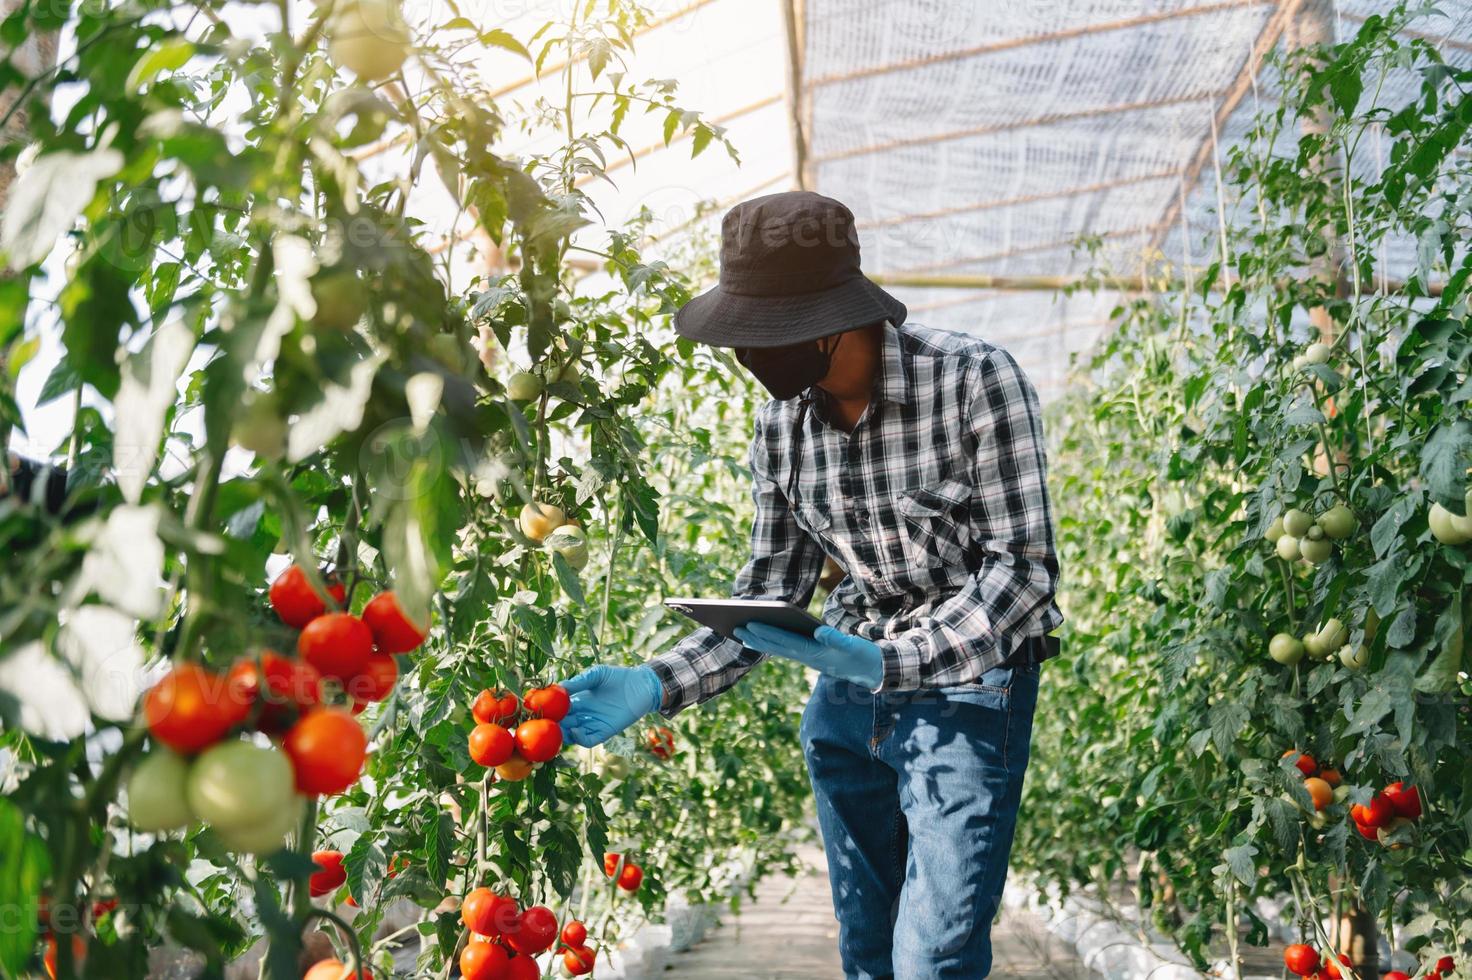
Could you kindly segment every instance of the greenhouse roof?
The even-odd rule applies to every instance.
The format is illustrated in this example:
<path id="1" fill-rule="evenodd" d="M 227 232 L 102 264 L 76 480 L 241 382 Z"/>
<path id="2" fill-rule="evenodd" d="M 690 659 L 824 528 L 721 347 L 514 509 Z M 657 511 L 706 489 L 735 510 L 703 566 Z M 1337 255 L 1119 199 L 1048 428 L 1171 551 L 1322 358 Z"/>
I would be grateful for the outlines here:
<path id="1" fill-rule="evenodd" d="M 612 164 L 611 181 L 587 187 L 613 220 L 649 206 L 661 241 L 713 226 L 727 206 L 748 197 L 801 186 L 837 197 L 858 216 L 865 268 L 905 300 L 915 321 L 983 336 L 1013 352 L 1046 397 L 1056 396 L 1066 382 L 1070 354 L 1090 346 L 1107 324 L 1118 293 L 1061 293 L 1052 287 L 1102 265 L 1128 278 L 1157 256 L 1188 267 L 1211 261 L 1218 224 L 1217 163 L 1250 133 L 1253 117 L 1273 100 L 1278 86 L 1267 55 L 1283 45 L 1350 37 L 1369 16 L 1392 5 L 1374 0 L 1034 0 L 1015 4 L 900 0 L 700 0 L 659 7 L 627 68 L 630 77 L 679 78 L 680 102 L 727 129 L 741 162 L 712 147 L 692 162 L 688 139 L 664 146 L 657 117 L 625 133 L 633 153 Z M 1437 41 L 1448 61 L 1472 66 L 1472 0 L 1451 0 L 1417 24 L 1417 35 Z M 1387 78 L 1377 98 L 1388 106 L 1406 102 L 1418 81 L 1405 74 Z M 508 81 L 508 98 L 529 98 L 547 82 Z M 1380 144 L 1362 151 L 1355 168 L 1374 168 L 1389 150 Z M 493 68 L 513 80 L 527 68 L 508 58 Z M 1082 235 L 1098 241 L 1094 257 L 1077 249 Z M 1404 256 L 1387 256 L 1393 268 L 1414 261 L 1413 245 Z"/>

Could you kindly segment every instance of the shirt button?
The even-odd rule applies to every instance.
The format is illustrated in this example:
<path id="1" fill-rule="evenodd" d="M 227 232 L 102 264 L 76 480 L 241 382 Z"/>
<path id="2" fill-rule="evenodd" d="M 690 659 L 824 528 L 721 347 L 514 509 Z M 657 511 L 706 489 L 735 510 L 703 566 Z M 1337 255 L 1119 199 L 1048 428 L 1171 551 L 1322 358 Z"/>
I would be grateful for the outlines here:
<path id="1" fill-rule="evenodd" d="M 868 509 L 860 509 L 858 512 L 858 523 L 861 528 L 867 530 L 871 525 Z"/>

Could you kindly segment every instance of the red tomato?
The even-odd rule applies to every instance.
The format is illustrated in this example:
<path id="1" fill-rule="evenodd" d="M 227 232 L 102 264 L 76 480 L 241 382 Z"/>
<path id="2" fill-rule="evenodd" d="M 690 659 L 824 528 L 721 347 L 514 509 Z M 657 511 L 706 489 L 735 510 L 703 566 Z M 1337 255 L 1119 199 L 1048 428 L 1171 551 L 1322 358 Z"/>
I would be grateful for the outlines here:
<path id="1" fill-rule="evenodd" d="M 396 658 L 392 655 L 384 653 L 375 653 L 369 657 L 365 665 L 361 671 L 347 680 L 345 684 L 345 692 L 358 704 L 365 704 L 384 700 L 393 691 L 400 673 Z"/>
<path id="2" fill-rule="evenodd" d="M 668 759 L 674 754 L 675 748 L 674 734 L 669 728 L 661 726 L 648 732 L 646 736 L 646 743 L 652 754 L 661 759 Z"/>
<path id="3" fill-rule="evenodd" d="M 1455 962 L 1453 956 L 1444 956 L 1439 958 L 1435 966 L 1435 970 L 1443 975 L 1454 971 L 1455 967 Z"/>
<path id="4" fill-rule="evenodd" d="M 244 721 L 249 711 L 249 704 L 230 694 L 228 679 L 196 664 L 177 665 L 144 695 L 143 714 L 148 730 L 156 740 L 182 753 L 195 753 L 217 742 L 233 727 Z"/>
<path id="5" fill-rule="evenodd" d="M 338 850 L 319 850 L 312 853 L 312 861 L 323 870 L 311 874 L 309 881 L 309 889 L 312 897 L 320 897 L 336 890 L 346 881 L 346 870 L 343 865 L 344 855 Z"/>
<path id="6" fill-rule="evenodd" d="M 1353 822 L 1359 834 L 1366 839 L 1378 843 L 1378 829 L 1357 821 Z"/>
<path id="7" fill-rule="evenodd" d="M 55 980 L 57 973 L 58 945 L 54 935 L 49 935 L 47 939 L 47 943 L 43 961 L 48 977 Z M 86 943 L 81 936 L 73 935 L 71 941 L 73 967 L 79 970 L 84 960 L 86 952 Z"/>
<path id="8" fill-rule="evenodd" d="M 354 971 L 338 959 L 325 959 L 314 964 L 304 976 L 302 980 L 374 980 L 371 972 L 365 968 Z"/>
<path id="9" fill-rule="evenodd" d="M 563 964 L 566 971 L 570 974 L 576 976 L 591 973 L 593 968 L 596 955 L 595 951 L 584 946 L 574 945 L 565 950 L 563 954 Z"/>
<path id="10" fill-rule="evenodd" d="M 519 913 L 519 907 L 514 899 L 496 894 L 488 888 L 482 887 L 473 890 L 465 896 L 461 906 L 462 923 L 474 934 L 490 937 L 500 936 L 514 924 Z"/>
<path id="11" fill-rule="evenodd" d="M 1382 980 L 1411 980 L 1409 975 L 1401 971 L 1391 971 L 1383 974 Z"/>
<path id="12" fill-rule="evenodd" d="M 535 955 L 549 948 L 555 942 L 558 932 L 556 916 L 545 906 L 532 906 L 521 913 L 504 934 L 507 942 L 517 952 L 529 955 Z"/>
<path id="13" fill-rule="evenodd" d="M 505 949 L 496 944 L 480 940 L 471 940 L 464 949 L 459 960 L 461 974 L 465 980 L 505 980 L 509 965 L 509 958 Z"/>
<path id="14" fill-rule="evenodd" d="M 1291 945 L 1286 948 L 1284 956 L 1285 965 L 1290 972 L 1302 977 L 1312 976 L 1320 967 L 1320 958 L 1318 953 L 1310 946 L 1301 943 Z"/>
<path id="15" fill-rule="evenodd" d="M 562 721 L 570 710 L 570 698 L 566 690 L 559 685 L 554 684 L 544 688 L 534 688 L 524 694 L 523 703 L 528 712 L 551 721 Z"/>
<path id="16" fill-rule="evenodd" d="M 519 707 L 518 699 L 515 694 L 503 691 L 493 692 L 489 690 L 482 690 L 472 702 L 472 714 L 477 722 L 503 724 L 515 718 Z"/>
<path id="17" fill-rule="evenodd" d="M 1342 775 L 1337 769 L 1331 768 L 1325 768 L 1320 771 L 1319 776 L 1332 787 L 1338 787 L 1342 782 Z"/>
<path id="18" fill-rule="evenodd" d="M 1323 965 L 1323 975 L 1329 980 L 1343 980 L 1343 975 L 1339 968 L 1341 964 L 1348 968 L 1353 968 L 1349 958 L 1344 954 L 1340 954 L 1336 957 L 1329 955 L 1325 955 Z"/>
<path id="19" fill-rule="evenodd" d="M 604 868 L 606 876 L 612 877 L 616 874 L 621 856 L 618 852 L 606 852 L 604 858 Z"/>
<path id="20" fill-rule="evenodd" d="M 309 622 L 298 636 L 298 654 L 326 677 L 345 680 L 362 672 L 373 652 L 373 639 L 368 627 L 358 618 L 347 613 L 327 613 Z"/>
<path id="21" fill-rule="evenodd" d="M 298 792 L 306 794 L 332 794 L 341 792 L 353 784 L 360 776 L 367 753 L 367 735 L 348 711 L 335 708 L 318 708 L 308 713 L 289 730 L 283 742 L 283 748 L 293 764 Z"/>
<path id="22" fill-rule="evenodd" d="M 370 630 L 379 651 L 386 654 L 408 653 L 422 644 L 428 633 L 427 627 L 421 628 L 407 617 L 400 606 L 394 592 L 385 591 L 372 598 L 363 609 L 362 618 Z"/>
<path id="23" fill-rule="evenodd" d="M 411 863 L 410 858 L 406 855 L 395 855 L 389 862 L 387 868 L 387 876 L 390 880 L 394 878 L 403 870 L 407 870 Z"/>
<path id="24" fill-rule="evenodd" d="M 586 925 L 577 920 L 570 920 L 564 927 L 560 936 L 562 942 L 569 946 L 582 946 L 586 943 L 587 935 Z"/>
<path id="25" fill-rule="evenodd" d="M 496 724 L 478 724 L 471 732 L 468 739 L 469 754 L 474 761 L 481 766 L 492 767 L 500 766 L 510 759 L 515 749 L 515 744 L 512 734 L 505 728 Z"/>
<path id="26" fill-rule="evenodd" d="M 326 612 L 326 605 L 312 588 L 303 569 L 297 565 L 292 565 L 273 581 L 268 592 L 269 601 L 283 622 L 290 626 L 300 629 Z M 340 606 L 345 601 L 346 591 L 343 584 L 327 579 L 328 592 Z"/>
<path id="27" fill-rule="evenodd" d="M 643 871 L 638 865 L 626 863 L 617 880 L 618 887 L 629 892 L 635 892 L 641 887 L 643 876 Z"/>
<path id="28" fill-rule="evenodd" d="M 546 719 L 534 719 L 523 723 L 517 727 L 514 737 L 517 750 L 528 761 L 535 763 L 545 762 L 554 758 L 562 748 L 563 740 L 561 729 L 557 722 Z"/>
<path id="29" fill-rule="evenodd" d="M 1317 764 L 1313 757 L 1305 753 L 1298 753 L 1296 749 L 1289 749 L 1283 753 L 1283 757 L 1287 757 L 1293 755 L 1297 755 L 1294 764 L 1305 777 L 1314 775 L 1318 768 Z"/>
<path id="30" fill-rule="evenodd" d="M 91 909 L 91 915 L 94 920 L 102 918 L 118 907 L 119 901 L 115 897 L 94 902 Z"/>
<path id="31" fill-rule="evenodd" d="M 1398 781 L 1385 787 L 1383 794 L 1393 809 L 1396 815 L 1412 820 L 1418 820 L 1422 814 L 1422 804 L 1419 792 L 1414 786 L 1405 786 L 1402 782 Z"/>
<path id="32" fill-rule="evenodd" d="M 321 703 L 321 675 L 313 666 L 302 661 L 286 657 L 274 651 L 264 649 L 258 658 L 243 657 L 236 661 L 228 675 L 231 696 L 243 699 L 248 709 L 261 701 L 256 727 L 267 733 L 278 734 L 285 731 L 299 714 Z"/>
<path id="33" fill-rule="evenodd" d="M 1396 814 L 1394 809 L 1387 797 L 1382 794 L 1377 794 L 1373 797 L 1370 806 L 1355 804 L 1351 806 L 1350 813 L 1355 822 L 1363 827 L 1373 830 L 1382 826 L 1389 822 Z"/>
<path id="34" fill-rule="evenodd" d="M 508 971 L 506 975 L 506 980 L 541 980 L 542 973 L 534 958 L 522 955 L 513 957 L 510 962 Z"/>

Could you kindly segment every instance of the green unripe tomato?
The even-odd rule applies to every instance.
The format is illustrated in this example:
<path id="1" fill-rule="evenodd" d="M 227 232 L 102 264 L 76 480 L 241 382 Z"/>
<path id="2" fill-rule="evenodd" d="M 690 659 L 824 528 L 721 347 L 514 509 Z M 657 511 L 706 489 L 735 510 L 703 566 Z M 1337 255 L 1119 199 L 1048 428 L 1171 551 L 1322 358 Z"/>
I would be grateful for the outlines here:
<path id="1" fill-rule="evenodd" d="M 1301 641 L 1308 656 L 1316 661 L 1324 659 L 1328 651 L 1323 639 L 1316 633 L 1305 634 Z"/>
<path id="2" fill-rule="evenodd" d="M 407 56 L 411 37 L 396 4 L 390 0 L 354 0 L 339 6 L 326 30 L 329 40 L 329 55 L 334 62 L 350 69 L 362 81 L 376 81 L 389 77 L 401 67 Z"/>
<path id="3" fill-rule="evenodd" d="M 1320 342 L 1316 342 L 1306 347 L 1302 355 L 1308 364 L 1312 365 L 1328 363 L 1332 352 L 1330 345 Z"/>
<path id="4" fill-rule="evenodd" d="M 1361 671 L 1368 664 L 1369 656 L 1367 648 L 1362 645 L 1356 646 L 1346 644 L 1338 650 L 1338 659 L 1343 666 L 1354 671 Z"/>
<path id="5" fill-rule="evenodd" d="M 158 832 L 181 829 L 193 822 L 194 816 L 187 802 L 186 789 L 190 766 L 186 759 L 169 750 L 160 748 L 147 755 L 134 769 L 127 783 L 127 809 L 129 822 L 139 831 Z"/>
<path id="6" fill-rule="evenodd" d="M 1440 543 L 1448 545 L 1462 545 L 1472 539 L 1472 516 L 1459 517 L 1438 503 L 1433 503 L 1428 516 L 1428 523 L 1433 535 Z"/>
<path id="7" fill-rule="evenodd" d="M 506 389 L 508 397 L 514 401 L 532 401 L 542 394 L 543 386 L 542 380 L 536 375 L 528 371 L 517 371 L 507 380 Z"/>
<path id="8" fill-rule="evenodd" d="M 1319 634 L 1326 656 L 1347 643 L 1349 636 L 1349 632 L 1343 623 L 1336 618 L 1330 618 L 1320 627 Z"/>
<path id="9" fill-rule="evenodd" d="M 1316 539 L 1308 538 L 1299 542 L 1299 549 L 1302 558 L 1310 564 L 1318 565 L 1328 560 L 1333 551 L 1332 541 L 1322 538 Z"/>
<path id="10" fill-rule="evenodd" d="M 1323 811 L 1315 811 L 1307 816 L 1309 824 L 1315 829 L 1324 829 L 1328 823 L 1328 817 Z"/>
<path id="11" fill-rule="evenodd" d="M 1304 537 L 1309 540 L 1319 541 L 1325 539 L 1325 534 L 1322 527 L 1315 524 L 1309 528 Z"/>
<path id="12" fill-rule="evenodd" d="M 543 541 L 544 547 L 553 552 L 559 553 L 575 571 L 581 571 L 587 564 L 589 557 L 586 535 L 581 528 L 570 525 L 563 525 L 550 532 Z"/>
<path id="13" fill-rule="evenodd" d="M 280 412 L 275 398 L 271 393 L 251 390 L 243 396 L 240 411 L 236 416 L 231 431 L 231 440 L 240 447 L 265 460 L 278 460 L 284 455 L 287 443 L 288 425 Z"/>
<path id="14" fill-rule="evenodd" d="M 446 333 L 433 335 L 429 340 L 427 347 L 428 353 L 438 362 L 452 372 L 459 373 L 464 370 L 465 360 L 465 349 L 457 336 Z"/>
<path id="15" fill-rule="evenodd" d="M 614 754 L 609 754 L 604 756 L 600 766 L 600 772 L 606 779 L 623 779 L 627 777 L 630 771 L 630 764 L 626 757 Z"/>
<path id="16" fill-rule="evenodd" d="M 214 831 L 228 850 L 238 853 L 262 855 L 274 853 L 282 847 L 287 834 L 300 825 L 305 803 L 302 797 L 296 796 L 280 811 L 258 825 L 231 829 L 214 826 Z"/>
<path id="17" fill-rule="evenodd" d="M 1285 531 L 1281 516 L 1274 520 L 1264 533 L 1265 539 L 1271 543 L 1275 544 L 1284 535 Z"/>
<path id="18" fill-rule="evenodd" d="M 1297 508 L 1293 508 L 1286 512 L 1282 519 L 1285 532 L 1296 538 L 1301 538 L 1305 536 L 1313 525 L 1313 519 L 1308 513 Z"/>
<path id="19" fill-rule="evenodd" d="M 1269 644 L 1269 655 L 1275 662 L 1285 665 L 1292 665 L 1298 663 L 1303 657 L 1305 653 L 1305 644 L 1291 634 L 1279 633 L 1272 637 Z"/>
<path id="20" fill-rule="evenodd" d="M 279 818 L 281 812 L 291 806 L 294 795 L 294 774 L 291 762 L 281 751 L 238 740 L 223 742 L 205 751 L 193 763 L 187 785 L 187 796 L 190 807 L 198 818 L 206 821 L 218 830 L 245 832 Z"/>
<path id="21" fill-rule="evenodd" d="M 1292 367 L 1296 370 L 1300 371 L 1307 367 L 1309 363 L 1303 355 L 1297 355 L 1292 360 Z"/>
<path id="22" fill-rule="evenodd" d="M 1297 560 L 1301 557 L 1300 542 L 1298 538 L 1286 533 L 1277 540 L 1275 547 L 1276 552 L 1281 559 L 1291 562 Z"/>
<path id="23" fill-rule="evenodd" d="M 1317 524 L 1330 539 L 1343 540 L 1353 534 L 1358 526 L 1358 521 L 1353 511 L 1342 504 L 1337 504 L 1317 518 Z"/>
<path id="24" fill-rule="evenodd" d="M 583 375 L 580 363 L 576 360 L 567 362 L 560 367 L 549 372 L 549 381 L 558 382 L 576 386 Z"/>
<path id="25" fill-rule="evenodd" d="M 311 281 L 311 291 L 318 310 L 311 321 L 318 327 L 341 331 L 351 330 L 367 312 L 367 300 L 363 285 L 356 275 L 349 271 L 333 271 L 314 277 Z"/>

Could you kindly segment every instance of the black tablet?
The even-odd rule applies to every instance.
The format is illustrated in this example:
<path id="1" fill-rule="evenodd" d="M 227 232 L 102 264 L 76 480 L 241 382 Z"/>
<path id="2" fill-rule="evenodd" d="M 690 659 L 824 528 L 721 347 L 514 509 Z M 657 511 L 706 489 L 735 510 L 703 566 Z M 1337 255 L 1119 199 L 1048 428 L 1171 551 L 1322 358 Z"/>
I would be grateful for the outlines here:
<path id="1" fill-rule="evenodd" d="M 665 600 L 665 605 L 728 638 L 735 639 L 733 633 L 736 628 L 757 622 L 798 633 L 810 637 L 823 623 L 804 609 L 786 601 L 762 599 L 673 598 Z"/>

